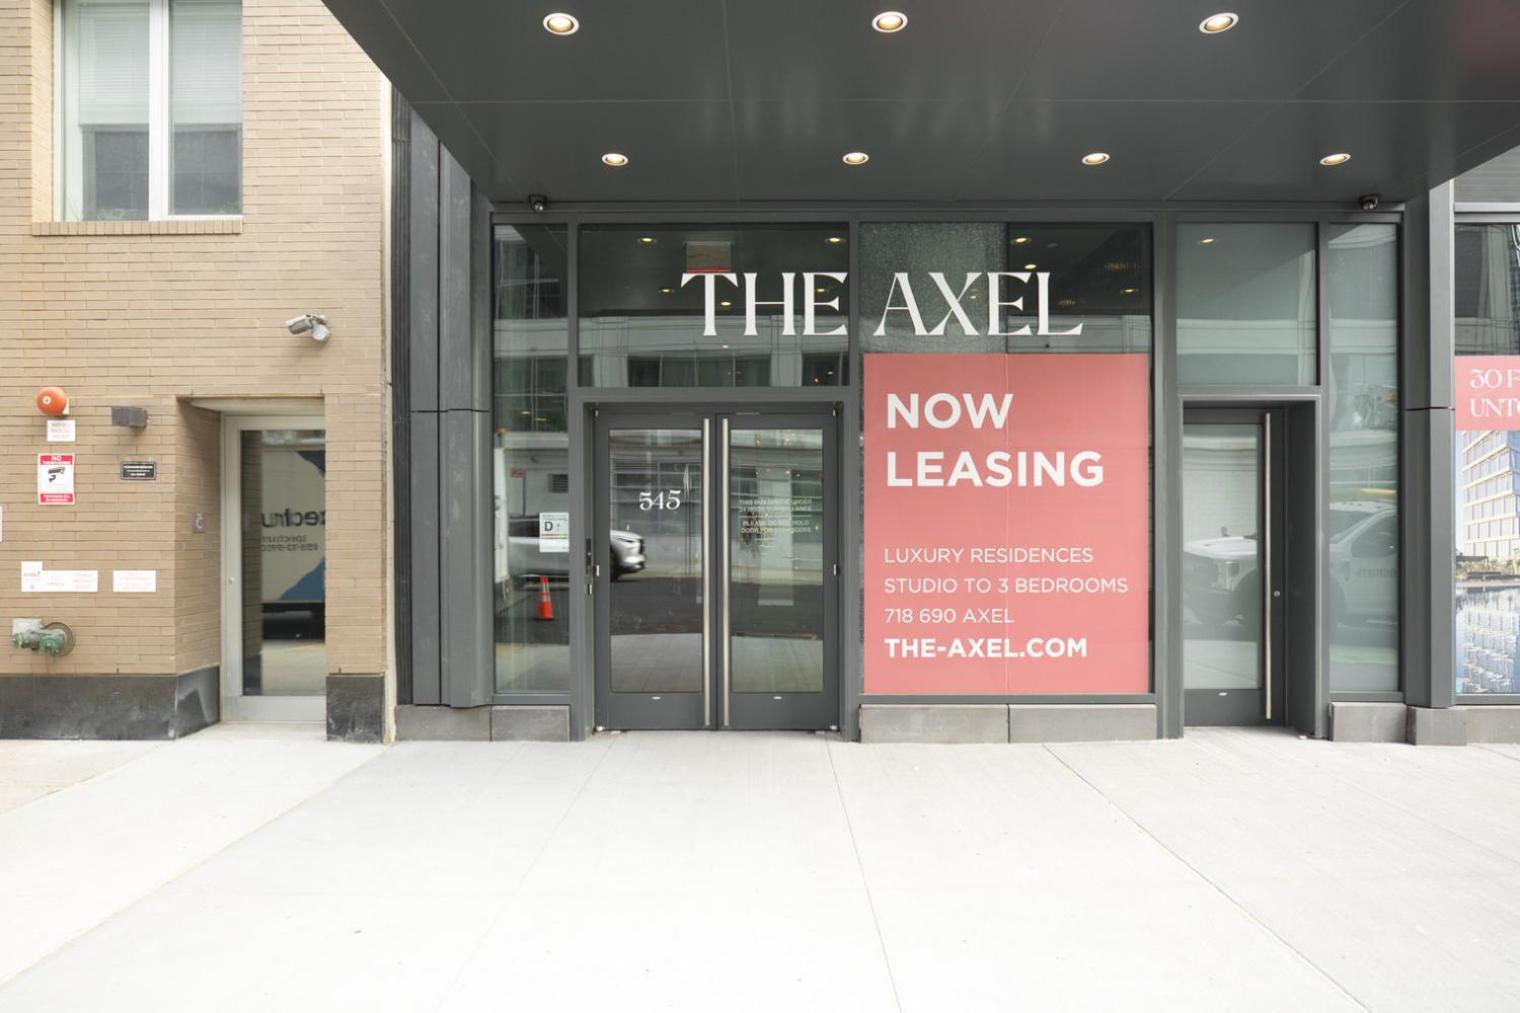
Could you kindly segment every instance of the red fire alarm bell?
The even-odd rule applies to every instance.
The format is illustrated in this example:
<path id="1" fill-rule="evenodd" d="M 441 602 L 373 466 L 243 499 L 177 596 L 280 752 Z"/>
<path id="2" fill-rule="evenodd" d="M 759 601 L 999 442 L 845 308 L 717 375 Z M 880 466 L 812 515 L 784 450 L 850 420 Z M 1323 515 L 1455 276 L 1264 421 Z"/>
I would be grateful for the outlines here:
<path id="1" fill-rule="evenodd" d="M 62 416 L 68 413 L 69 402 L 67 394 L 61 387 L 49 386 L 39 390 L 36 395 L 36 403 L 40 412 L 47 416 Z"/>

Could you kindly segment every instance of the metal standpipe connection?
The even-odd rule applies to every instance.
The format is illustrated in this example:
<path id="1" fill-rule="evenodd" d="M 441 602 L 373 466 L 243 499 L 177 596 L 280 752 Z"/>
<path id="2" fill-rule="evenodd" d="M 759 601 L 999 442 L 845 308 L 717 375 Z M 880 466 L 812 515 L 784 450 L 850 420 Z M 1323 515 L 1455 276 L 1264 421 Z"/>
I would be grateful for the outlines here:
<path id="1" fill-rule="evenodd" d="M 51 657 L 55 657 L 67 654 L 73 649 L 74 637 L 71 629 L 63 623 L 50 623 L 40 628 L 18 631 L 12 635 L 12 645 L 19 649 L 27 649 L 40 652 Z"/>

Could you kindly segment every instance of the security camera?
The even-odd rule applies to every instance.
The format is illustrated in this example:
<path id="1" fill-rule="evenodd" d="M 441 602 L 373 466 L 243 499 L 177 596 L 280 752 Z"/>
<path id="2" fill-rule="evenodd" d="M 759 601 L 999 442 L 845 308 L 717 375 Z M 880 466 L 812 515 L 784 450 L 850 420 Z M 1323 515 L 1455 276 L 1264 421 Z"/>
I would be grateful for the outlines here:
<path id="1" fill-rule="evenodd" d="M 1358 198 L 1358 202 L 1361 209 L 1366 212 L 1371 212 L 1376 210 L 1380 203 L 1380 195 L 1375 193 L 1364 195 Z"/>
<path id="2" fill-rule="evenodd" d="M 526 199 L 529 206 L 534 212 L 541 213 L 547 209 L 549 202 L 548 196 L 539 194 L 532 194 Z"/>
<path id="3" fill-rule="evenodd" d="M 309 332 L 313 340 L 319 343 L 326 342 L 331 333 L 325 315 L 308 313 L 298 316 L 286 321 L 285 325 L 291 334 L 298 335 Z"/>

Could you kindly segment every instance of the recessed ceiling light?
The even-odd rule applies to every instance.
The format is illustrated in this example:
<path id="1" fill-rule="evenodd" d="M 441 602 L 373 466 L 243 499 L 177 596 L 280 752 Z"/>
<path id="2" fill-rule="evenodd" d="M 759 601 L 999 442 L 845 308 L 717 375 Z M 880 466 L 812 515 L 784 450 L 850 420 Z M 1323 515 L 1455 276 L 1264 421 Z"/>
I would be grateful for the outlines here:
<path id="1" fill-rule="evenodd" d="M 719 347 L 724 350 L 730 349 L 728 348 L 731 347 L 727 344 L 723 344 Z"/>
<path id="2" fill-rule="evenodd" d="M 830 236 L 826 238 L 826 243 L 833 245 L 838 245 L 844 243 L 844 237 L 838 236 Z"/>
<path id="3" fill-rule="evenodd" d="M 651 245 L 657 242 L 656 237 L 649 236 L 640 236 L 638 242 L 644 245 Z"/>
<path id="4" fill-rule="evenodd" d="M 732 306 L 732 302 L 728 300 L 722 300 L 719 305 L 724 308 L 728 308 Z"/>
<path id="5" fill-rule="evenodd" d="M 906 15 L 898 11 L 885 11 L 876 15 L 872 20 L 872 27 L 879 32 L 889 34 L 898 32 L 905 28 L 908 20 Z"/>
<path id="6" fill-rule="evenodd" d="M 546 31 L 558 36 L 567 36 L 575 33 L 579 27 L 578 19 L 567 13 L 558 12 L 547 15 L 543 20 L 543 25 Z"/>
<path id="7" fill-rule="evenodd" d="M 1101 165 L 1110 160 L 1110 154 L 1103 152 L 1093 152 L 1083 156 L 1081 160 L 1084 165 L 1091 166 Z"/>
<path id="8" fill-rule="evenodd" d="M 1199 245 L 1210 245 L 1216 242 L 1215 237 L 1207 236 L 1199 240 Z"/>
<path id="9" fill-rule="evenodd" d="M 669 287 L 663 287 L 659 290 L 661 294 L 668 295 L 673 293 L 673 288 Z"/>
<path id="10" fill-rule="evenodd" d="M 814 291 L 818 294 L 823 294 L 826 292 L 826 288 L 822 286 L 817 286 Z"/>
<path id="11" fill-rule="evenodd" d="M 623 167 L 627 165 L 629 161 L 628 157 L 624 154 L 617 152 L 609 152 L 601 155 L 601 161 L 605 164 L 611 167 Z"/>
<path id="12" fill-rule="evenodd" d="M 1207 35 L 1216 35 L 1229 30 L 1238 24 L 1239 18 L 1237 14 L 1228 12 L 1221 12 L 1204 19 L 1199 25 L 1199 31 Z"/>
<path id="13" fill-rule="evenodd" d="M 869 161 L 869 155 L 862 151 L 852 151 L 842 155 L 842 160 L 846 165 L 855 166 L 862 165 Z"/>
<path id="14" fill-rule="evenodd" d="M 1122 290 L 1122 294 L 1129 295 L 1133 295 L 1138 293 L 1138 289 L 1133 287 L 1129 287 Z"/>
<path id="15" fill-rule="evenodd" d="M 1013 243 L 1019 245 L 1029 244 L 1030 240 L 1028 236 L 1018 236 L 1013 239 Z"/>
<path id="16" fill-rule="evenodd" d="M 1034 263 L 1026 263 L 1023 268 L 1026 271 L 1033 271 L 1037 269 L 1037 265 Z"/>
<path id="17" fill-rule="evenodd" d="M 1326 155 L 1320 159 L 1320 164 L 1326 166 L 1336 166 L 1341 165 L 1349 161 L 1352 156 L 1348 153 L 1340 152 Z"/>

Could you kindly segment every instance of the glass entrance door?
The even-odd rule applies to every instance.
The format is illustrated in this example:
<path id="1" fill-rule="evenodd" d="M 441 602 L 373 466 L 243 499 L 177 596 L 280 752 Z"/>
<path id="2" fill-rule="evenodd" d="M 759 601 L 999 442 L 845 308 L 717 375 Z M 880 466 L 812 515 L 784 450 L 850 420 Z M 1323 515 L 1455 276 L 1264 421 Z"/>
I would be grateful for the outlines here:
<path id="1" fill-rule="evenodd" d="M 1280 413 L 1270 409 L 1188 410 L 1183 429 L 1182 574 L 1184 721 L 1193 725 L 1282 723 L 1286 708 L 1282 689 L 1281 597 L 1282 449 Z"/>
<path id="2" fill-rule="evenodd" d="M 611 551 L 604 561 L 589 553 L 597 620 L 597 724 L 613 728 L 815 729 L 836 726 L 838 709 L 835 445 L 832 413 L 601 412 L 597 418 L 594 464 L 598 531 L 607 530 Z"/>

